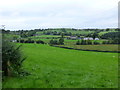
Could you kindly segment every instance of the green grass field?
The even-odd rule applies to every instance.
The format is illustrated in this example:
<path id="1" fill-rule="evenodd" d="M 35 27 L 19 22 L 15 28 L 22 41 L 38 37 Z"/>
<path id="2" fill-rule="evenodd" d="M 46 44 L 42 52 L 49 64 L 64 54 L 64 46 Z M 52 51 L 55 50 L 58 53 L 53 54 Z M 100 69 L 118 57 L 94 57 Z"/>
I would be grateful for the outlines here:
<path id="1" fill-rule="evenodd" d="M 111 44 L 107 44 L 95 45 L 75 45 L 71 44 L 67 44 L 65 45 L 61 45 L 59 46 L 71 47 L 77 49 L 89 50 L 93 50 L 106 51 L 120 51 L 118 48 L 118 45 Z"/>
<path id="2" fill-rule="evenodd" d="M 68 30 L 70 29 L 66 30 L 66 32 L 71 32 L 73 34 L 87 34 L 95 32 L 93 31 L 83 31 L 85 30 L 81 31 L 80 31 Z M 60 32 L 61 32 L 61 30 L 49 30 L 51 31 L 55 32 L 53 31 Z M 41 32 L 37 32 L 37 34 L 43 34 L 43 31 L 39 31 Z"/>
<path id="3" fill-rule="evenodd" d="M 28 76 L 14 77 L 12 77 L 6 78 L 4 82 L 3 83 L 3 88 L 117 88 L 118 86 L 118 54 L 116 53 L 112 53 L 94 52 L 84 51 L 70 50 L 61 48 L 53 47 L 47 45 L 35 44 L 23 44 L 22 49 L 23 52 L 26 57 L 27 55 L 27 60 L 24 62 L 23 67 L 26 70 L 32 74 Z"/>
<path id="4" fill-rule="evenodd" d="M 59 35 L 41 35 L 39 36 L 35 36 L 38 37 L 62 37 Z"/>
<path id="5" fill-rule="evenodd" d="M 111 30 L 113 31 L 104 31 L 99 33 L 100 36 L 110 32 L 119 32 L 117 31 Z"/>

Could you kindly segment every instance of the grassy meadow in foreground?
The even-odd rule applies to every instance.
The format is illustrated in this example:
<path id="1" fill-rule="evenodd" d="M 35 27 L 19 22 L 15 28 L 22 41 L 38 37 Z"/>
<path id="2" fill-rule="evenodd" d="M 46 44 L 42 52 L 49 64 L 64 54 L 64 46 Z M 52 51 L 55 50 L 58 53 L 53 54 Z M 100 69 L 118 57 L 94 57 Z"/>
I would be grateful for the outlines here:
<path id="1" fill-rule="evenodd" d="M 84 51 L 70 50 L 61 48 L 53 47 L 47 45 L 33 44 L 22 44 L 22 52 L 23 50 L 25 56 L 27 56 L 27 60 L 24 62 L 23 67 L 26 70 L 31 73 L 31 75 L 18 77 L 10 77 L 6 79 L 3 83 L 3 88 L 117 88 L 118 82 L 117 78 L 118 76 L 117 72 L 118 70 L 118 54 L 116 53 L 112 53 L 94 52 Z"/>

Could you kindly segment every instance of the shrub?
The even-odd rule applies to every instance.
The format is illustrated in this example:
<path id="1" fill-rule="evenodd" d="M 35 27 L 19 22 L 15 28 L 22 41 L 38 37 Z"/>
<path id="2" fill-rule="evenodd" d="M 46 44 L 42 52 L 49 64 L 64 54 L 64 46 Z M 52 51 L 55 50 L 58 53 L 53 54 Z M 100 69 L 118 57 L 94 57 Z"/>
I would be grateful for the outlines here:
<path id="1" fill-rule="evenodd" d="M 27 38 L 29 39 L 25 40 L 25 43 L 34 43 L 34 40 L 31 40 L 31 38 Z"/>
<path id="2" fill-rule="evenodd" d="M 107 41 L 103 41 L 102 44 L 107 44 Z"/>
<path id="3" fill-rule="evenodd" d="M 59 44 L 62 45 L 64 45 L 64 38 L 61 37 L 59 40 Z"/>
<path id="4" fill-rule="evenodd" d="M 86 43 L 87 45 L 86 40 L 82 40 L 81 43 L 81 45 L 86 45 Z"/>
<path id="5" fill-rule="evenodd" d="M 110 41 L 103 41 L 102 44 L 114 44 L 114 42 Z"/>
<path id="6" fill-rule="evenodd" d="M 19 43 L 19 40 L 16 41 Z"/>
<path id="7" fill-rule="evenodd" d="M 53 43 L 55 44 L 53 45 L 58 45 L 58 41 L 56 40 L 55 39 Z"/>
<path id="8" fill-rule="evenodd" d="M 37 44 L 45 44 L 44 41 L 40 40 L 36 41 Z"/>
<path id="9" fill-rule="evenodd" d="M 80 42 L 79 39 L 76 43 L 76 45 L 80 45 Z"/>
<path id="10" fill-rule="evenodd" d="M 92 41 L 91 40 L 87 40 L 87 44 L 86 42 L 87 45 L 92 45 Z"/>
<path id="11" fill-rule="evenodd" d="M 24 43 L 26 41 L 22 39 L 21 38 L 20 43 Z"/>
<path id="12" fill-rule="evenodd" d="M 20 53 L 20 48 L 21 46 L 16 47 L 15 45 L 10 42 L 10 40 L 9 40 L 4 37 L 3 36 L 2 42 L 3 46 L 2 44 L 2 68 L 3 74 L 1 75 L 5 76 L 8 76 L 18 74 L 20 73 L 22 68 L 22 65 L 23 61 L 27 58 L 23 58 L 21 52 Z"/>
<path id="13" fill-rule="evenodd" d="M 99 45 L 101 43 L 94 41 L 93 44 L 95 45 Z"/>
<path id="14" fill-rule="evenodd" d="M 54 41 L 52 40 L 54 39 L 50 40 L 49 44 L 52 45 L 53 45 Z"/>
<path id="15" fill-rule="evenodd" d="M 111 42 L 110 41 L 106 41 L 106 44 L 111 44 Z"/>

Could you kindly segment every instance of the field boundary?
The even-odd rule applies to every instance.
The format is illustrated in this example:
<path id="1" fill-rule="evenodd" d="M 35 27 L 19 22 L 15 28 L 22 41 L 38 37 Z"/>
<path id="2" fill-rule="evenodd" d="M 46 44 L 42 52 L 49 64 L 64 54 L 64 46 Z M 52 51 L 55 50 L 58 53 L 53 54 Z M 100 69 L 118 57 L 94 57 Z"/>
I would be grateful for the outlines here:
<path id="1" fill-rule="evenodd" d="M 81 49 L 77 49 L 69 47 L 62 46 L 58 46 L 52 45 L 53 47 L 57 47 L 62 48 L 75 50 L 85 51 L 89 51 L 98 52 L 103 52 L 116 53 L 120 53 L 120 51 L 103 51 L 97 50 L 93 50 Z"/>

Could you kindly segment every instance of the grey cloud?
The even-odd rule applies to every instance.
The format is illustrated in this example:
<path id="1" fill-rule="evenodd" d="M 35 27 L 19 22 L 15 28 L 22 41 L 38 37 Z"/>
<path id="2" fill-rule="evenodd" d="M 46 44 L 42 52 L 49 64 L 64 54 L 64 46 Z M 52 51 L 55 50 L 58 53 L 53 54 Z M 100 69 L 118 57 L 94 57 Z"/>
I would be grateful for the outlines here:
<path id="1" fill-rule="evenodd" d="M 5 24 L 8 30 L 9 29 L 22 29 L 40 28 L 45 27 L 43 28 L 56 27 L 64 27 L 84 28 L 93 27 L 104 28 L 112 26 L 113 27 L 117 27 L 117 8 L 115 5 L 111 6 L 113 1 L 114 0 L 110 0 L 111 2 L 107 4 L 106 5 L 106 6 L 99 5 L 95 0 L 91 0 L 91 2 L 87 0 L 83 1 L 85 0 L 67 0 L 69 1 L 58 0 L 58 2 L 53 0 L 51 0 L 47 2 L 42 0 L 42 1 L 33 2 L 21 4 L 17 6 L 13 6 L 10 8 L 6 8 L 4 7 L 2 11 L 0 9 L 0 24 Z M 102 0 L 98 2 L 101 2 L 103 5 L 104 1 Z M 50 1 L 54 1 L 55 2 L 50 2 Z M 93 3 L 96 2 L 97 4 Z M 108 8 L 107 6 L 108 4 Z"/>

